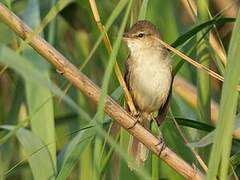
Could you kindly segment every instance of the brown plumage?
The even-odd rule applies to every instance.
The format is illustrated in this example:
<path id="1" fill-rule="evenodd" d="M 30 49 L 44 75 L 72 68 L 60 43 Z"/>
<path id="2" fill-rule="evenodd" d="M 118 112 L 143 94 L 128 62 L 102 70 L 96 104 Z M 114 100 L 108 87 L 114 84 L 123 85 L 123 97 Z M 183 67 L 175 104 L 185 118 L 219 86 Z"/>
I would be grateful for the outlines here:
<path id="1" fill-rule="evenodd" d="M 142 125 L 147 129 L 149 129 L 149 123 L 151 119 L 151 113 L 158 111 L 157 123 L 160 125 L 166 115 L 168 107 L 170 97 L 171 93 L 172 81 L 172 69 L 171 60 L 168 54 L 168 52 L 160 43 L 157 39 L 161 38 L 158 29 L 150 22 L 145 20 L 143 21 L 139 21 L 131 28 L 125 33 L 123 38 L 129 48 L 130 54 L 127 60 L 126 65 L 125 81 L 132 97 L 139 114 L 139 120 Z M 140 143 L 134 138 L 130 140 L 129 149 L 129 153 L 135 157 L 138 164 L 141 165 L 146 160 L 147 156 L 147 150 L 144 145 Z"/>

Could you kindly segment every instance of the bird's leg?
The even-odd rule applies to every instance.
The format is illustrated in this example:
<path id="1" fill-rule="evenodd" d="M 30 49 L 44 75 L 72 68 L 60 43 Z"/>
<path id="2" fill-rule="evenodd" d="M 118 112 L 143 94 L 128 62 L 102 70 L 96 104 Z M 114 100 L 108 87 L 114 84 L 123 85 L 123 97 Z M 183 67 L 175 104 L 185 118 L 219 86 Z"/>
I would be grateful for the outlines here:
<path id="1" fill-rule="evenodd" d="M 155 116 L 154 118 L 153 114 L 151 114 L 149 119 L 150 123 L 150 127 L 152 127 L 152 123 L 153 123 L 155 119 L 156 122 Z"/>
<path id="2" fill-rule="evenodd" d="M 162 152 L 166 147 L 166 145 L 161 131 L 159 127 L 158 129 L 159 133 L 159 142 L 154 146 L 161 146 L 159 151 L 158 156 L 160 156 Z M 154 116 L 152 115 L 154 114 L 151 114 L 151 119 L 150 120 L 151 126 L 155 119 L 155 122 L 157 122 Z"/>
<path id="3" fill-rule="evenodd" d="M 159 141 L 155 146 L 161 146 L 159 152 L 158 151 L 158 156 L 160 156 L 162 152 L 166 147 L 166 145 L 163 137 L 161 133 L 160 132 Z"/>
<path id="4" fill-rule="evenodd" d="M 134 124 L 127 129 L 132 129 L 137 123 L 141 123 L 141 113 L 139 111 L 135 113 L 130 114 L 137 120 L 133 123 Z"/>

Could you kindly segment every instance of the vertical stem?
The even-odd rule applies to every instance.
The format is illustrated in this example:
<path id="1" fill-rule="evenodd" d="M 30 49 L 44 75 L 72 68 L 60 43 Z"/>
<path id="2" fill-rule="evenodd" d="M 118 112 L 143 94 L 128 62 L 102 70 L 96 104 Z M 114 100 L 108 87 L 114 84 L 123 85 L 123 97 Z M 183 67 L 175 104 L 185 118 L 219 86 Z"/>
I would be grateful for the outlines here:
<path id="1" fill-rule="evenodd" d="M 210 122 L 211 116 L 211 110 L 210 106 L 211 100 L 211 92 L 210 77 L 209 75 L 198 70 L 197 73 L 197 95 L 198 93 L 197 99 L 198 117 L 200 121 L 206 122 Z M 210 66 L 210 57 L 207 48 L 207 44 L 206 39 L 199 47 L 197 51 L 197 55 L 199 60 L 199 63 L 209 68 Z M 199 23 L 204 22 L 208 19 L 208 0 L 199 0 L 197 6 L 198 4 L 198 10 L 197 14 L 198 20 Z M 204 148 L 202 152 L 202 156 L 203 154 L 206 161 L 207 157 L 208 159 L 206 151 L 208 151 L 208 149 Z M 198 40 L 202 34 L 200 33 L 197 37 Z"/>

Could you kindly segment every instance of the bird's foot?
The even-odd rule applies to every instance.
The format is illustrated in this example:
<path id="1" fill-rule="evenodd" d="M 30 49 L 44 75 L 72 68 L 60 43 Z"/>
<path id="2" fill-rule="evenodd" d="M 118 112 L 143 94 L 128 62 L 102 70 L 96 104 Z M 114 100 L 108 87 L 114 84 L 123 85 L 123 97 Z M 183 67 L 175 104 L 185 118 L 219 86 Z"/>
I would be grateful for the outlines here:
<path id="1" fill-rule="evenodd" d="M 163 151 L 166 147 L 166 145 L 164 139 L 162 135 L 160 135 L 159 140 L 159 142 L 154 146 L 160 146 L 160 149 L 158 153 L 158 156 L 160 156 Z"/>
<path id="2" fill-rule="evenodd" d="M 142 123 L 141 122 L 140 120 L 141 116 L 140 112 L 138 112 L 130 114 L 137 120 L 133 123 L 134 124 L 127 129 L 132 129 L 134 127 L 136 127 L 134 126 L 138 123 Z"/>

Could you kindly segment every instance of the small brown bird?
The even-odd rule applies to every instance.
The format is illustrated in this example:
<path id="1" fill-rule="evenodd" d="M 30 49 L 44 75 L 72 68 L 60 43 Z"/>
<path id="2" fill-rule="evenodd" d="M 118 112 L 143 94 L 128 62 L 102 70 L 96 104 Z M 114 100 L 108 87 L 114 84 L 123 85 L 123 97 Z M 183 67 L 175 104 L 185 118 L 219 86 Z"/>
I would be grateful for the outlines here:
<path id="1" fill-rule="evenodd" d="M 155 26 L 150 22 L 146 20 L 142 20 L 144 21 L 139 21 L 135 24 L 124 34 L 123 39 L 126 43 L 129 49 L 130 53 L 126 63 L 126 67 L 125 80 L 128 88 L 133 99 L 135 105 L 138 111 L 138 120 L 145 128 L 149 129 L 151 119 L 151 113 L 158 111 L 158 116 L 156 119 L 159 126 L 163 120 L 167 112 L 171 90 L 173 77 L 172 76 L 172 70 L 171 59 L 166 48 L 164 48 L 158 40 L 161 38 L 159 32 Z M 138 165 L 142 165 L 147 158 L 148 151 L 147 148 L 136 139 L 132 138 L 129 143 L 129 153 L 134 156 Z"/>

